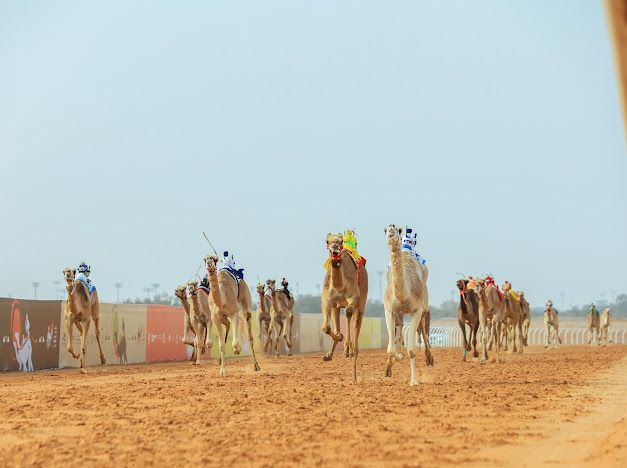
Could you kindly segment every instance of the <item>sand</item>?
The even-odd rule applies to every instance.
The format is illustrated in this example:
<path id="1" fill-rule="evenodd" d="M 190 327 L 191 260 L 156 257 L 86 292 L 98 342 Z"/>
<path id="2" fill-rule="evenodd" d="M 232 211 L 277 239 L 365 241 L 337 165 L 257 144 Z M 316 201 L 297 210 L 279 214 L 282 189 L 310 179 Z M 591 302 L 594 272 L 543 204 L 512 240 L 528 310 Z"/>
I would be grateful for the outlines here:
<path id="1" fill-rule="evenodd" d="M 522 355 L 507 355 L 501 364 L 462 363 L 459 349 L 434 349 L 435 367 L 426 369 L 420 358 L 421 386 L 410 388 L 408 361 L 395 365 L 392 379 L 383 378 L 385 351 L 362 351 L 359 361 L 359 383 L 350 383 L 350 361 L 341 357 L 325 363 L 318 354 L 276 358 L 260 357 L 261 372 L 253 373 L 250 358 L 228 360 L 228 377 L 219 379 L 216 360 L 194 367 L 186 363 L 93 367 L 83 376 L 75 369 L 21 373 L 0 374 L 0 456 L 6 466 L 33 464 L 38 465 L 162 465 L 181 466 L 197 463 L 212 465 L 275 466 L 310 466 L 323 464 L 349 466 L 423 466 L 469 464 L 476 466 L 536 466 L 544 464 L 570 466 L 617 466 L 627 458 L 626 423 L 627 346 L 563 347 L 554 351 L 532 346 Z"/>

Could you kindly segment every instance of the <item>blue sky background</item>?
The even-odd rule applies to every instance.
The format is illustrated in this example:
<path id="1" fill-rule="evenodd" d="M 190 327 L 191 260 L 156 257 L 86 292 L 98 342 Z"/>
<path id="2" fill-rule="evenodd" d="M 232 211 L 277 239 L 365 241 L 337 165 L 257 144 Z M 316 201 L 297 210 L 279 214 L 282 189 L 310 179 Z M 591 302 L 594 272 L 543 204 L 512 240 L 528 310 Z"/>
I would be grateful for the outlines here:
<path id="1" fill-rule="evenodd" d="M 525 290 L 534 306 L 565 292 L 567 305 L 599 298 L 601 293 L 626 292 L 627 158 L 609 37 L 601 1 L 435 1 L 424 2 L 310 1 L 226 2 L 0 2 L 0 295 L 32 297 L 31 281 L 42 283 L 37 296 L 53 298 L 62 268 L 85 260 L 93 265 L 92 276 L 104 301 L 115 299 L 114 281 L 123 282 L 122 297 L 143 295 L 142 289 L 155 281 L 168 291 L 194 274 L 208 250 L 201 233 L 206 231 L 218 249 L 233 249 L 252 286 L 259 276 L 288 276 L 304 292 L 315 292 L 323 277 L 325 233 L 355 227 L 371 274 L 371 297 L 380 296 L 375 272 L 386 268 L 388 255 L 383 230 L 388 223 L 409 224 L 419 231 L 419 251 L 428 259 L 430 296 L 435 304 L 449 298 L 458 273 L 491 273 Z"/>

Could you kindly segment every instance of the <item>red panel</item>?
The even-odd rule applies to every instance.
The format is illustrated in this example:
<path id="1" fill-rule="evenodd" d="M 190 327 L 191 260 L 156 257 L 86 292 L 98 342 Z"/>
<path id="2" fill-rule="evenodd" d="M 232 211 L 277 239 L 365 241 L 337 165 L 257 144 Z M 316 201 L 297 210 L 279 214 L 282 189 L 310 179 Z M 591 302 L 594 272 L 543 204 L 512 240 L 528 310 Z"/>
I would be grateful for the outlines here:
<path id="1" fill-rule="evenodd" d="M 188 358 L 187 346 L 181 342 L 183 333 L 184 321 L 184 310 L 178 307 L 155 305 L 149 305 L 147 308 L 147 325 L 146 358 L 146 362 L 167 361 L 182 361 Z"/>

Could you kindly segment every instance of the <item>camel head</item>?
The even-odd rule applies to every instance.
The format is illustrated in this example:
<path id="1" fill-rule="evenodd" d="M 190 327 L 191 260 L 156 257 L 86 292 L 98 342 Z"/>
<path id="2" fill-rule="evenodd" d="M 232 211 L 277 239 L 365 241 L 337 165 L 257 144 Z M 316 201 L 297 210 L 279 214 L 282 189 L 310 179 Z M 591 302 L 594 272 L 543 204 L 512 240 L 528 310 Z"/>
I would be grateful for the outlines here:
<path id="1" fill-rule="evenodd" d="M 400 251 L 402 243 L 402 227 L 397 228 L 395 225 L 392 224 L 387 227 L 384 230 L 387 239 L 387 243 L 389 247 L 392 251 L 396 252 Z"/>
<path id="2" fill-rule="evenodd" d="M 508 293 L 512 288 L 511 282 L 510 282 L 506 280 L 503 285 L 502 288 L 503 293 Z"/>
<path id="3" fill-rule="evenodd" d="M 544 310 L 550 310 L 552 308 L 553 304 L 551 300 L 549 299 L 546 304 L 546 309 Z"/>
<path id="4" fill-rule="evenodd" d="M 175 292 L 175 296 L 182 300 L 186 300 L 188 298 L 187 297 L 186 293 L 187 289 L 186 285 L 180 285 L 176 287 Z"/>
<path id="5" fill-rule="evenodd" d="M 474 285 L 474 289 L 475 293 L 479 294 L 486 289 L 486 282 L 485 278 L 476 278 L 474 281 L 475 287 Z"/>
<path id="6" fill-rule="evenodd" d="M 274 294 L 276 290 L 276 280 L 274 279 L 269 279 L 266 281 L 266 285 L 273 295 Z"/>
<path id="7" fill-rule="evenodd" d="M 466 291 L 466 288 L 468 284 L 468 280 L 462 279 L 461 279 L 456 282 L 456 283 L 458 290 L 462 293 Z"/>
<path id="8" fill-rule="evenodd" d="M 524 299 L 524 291 L 517 291 L 516 294 L 518 296 L 520 304 L 521 303 L 523 303 Z"/>
<path id="9" fill-rule="evenodd" d="M 67 286 L 71 286 L 73 283 L 75 278 L 76 270 L 75 268 L 65 268 L 63 271 L 64 280 L 65 280 Z"/>
<path id="10" fill-rule="evenodd" d="M 196 295 L 198 287 L 198 284 L 196 280 L 189 280 L 187 284 L 187 289 L 189 293 L 190 296 L 192 296 Z"/>
<path id="11" fill-rule="evenodd" d="M 331 265 L 335 268 L 339 268 L 341 265 L 341 253 L 343 250 L 343 236 L 341 233 L 337 234 L 328 233 L 326 239 L 326 245 L 330 255 L 331 259 Z"/>
<path id="12" fill-rule="evenodd" d="M 209 275 L 215 275 L 217 271 L 217 269 L 218 257 L 214 255 L 208 255 L 204 257 L 204 261 L 207 271 Z"/>
<path id="13" fill-rule="evenodd" d="M 262 296 L 265 294 L 265 287 L 264 283 L 260 282 L 259 282 L 256 287 L 256 290 L 259 295 Z"/>

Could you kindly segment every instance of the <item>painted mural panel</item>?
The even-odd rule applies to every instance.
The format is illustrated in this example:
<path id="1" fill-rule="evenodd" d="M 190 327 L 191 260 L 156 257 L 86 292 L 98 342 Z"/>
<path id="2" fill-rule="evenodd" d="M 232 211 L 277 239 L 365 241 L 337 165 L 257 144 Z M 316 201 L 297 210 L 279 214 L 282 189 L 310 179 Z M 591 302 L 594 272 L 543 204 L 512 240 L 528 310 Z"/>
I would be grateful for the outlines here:
<path id="1" fill-rule="evenodd" d="M 61 317 L 61 301 L 43 301 L 0 298 L 0 370 L 13 370 L 26 372 L 42 369 L 55 368 L 59 367 L 59 329 Z"/>
<path id="2" fill-rule="evenodd" d="M 146 361 L 146 305 L 128 304 L 100 304 L 100 328 L 102 349 L 108 364 L 116 364 L 139 363 Z M 87 337 L 87 365 L 100 365 L 98 346 L 95 335 L 95 328 L 92 320 Z M 61 333 L 61 351 L 59 359 L 61 367 L 75 367 L 79 366 L 79 361 L 71 356 L 66 350 L 67 338 L 67 333 L 64 317 Z M 80 336 L 76 328 L 72 327 L 73 345 L 75 351 L 80 351 Z"/>

